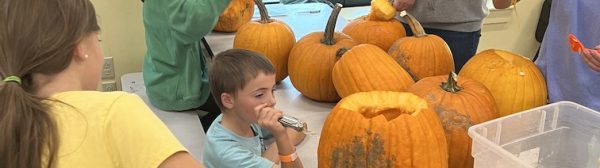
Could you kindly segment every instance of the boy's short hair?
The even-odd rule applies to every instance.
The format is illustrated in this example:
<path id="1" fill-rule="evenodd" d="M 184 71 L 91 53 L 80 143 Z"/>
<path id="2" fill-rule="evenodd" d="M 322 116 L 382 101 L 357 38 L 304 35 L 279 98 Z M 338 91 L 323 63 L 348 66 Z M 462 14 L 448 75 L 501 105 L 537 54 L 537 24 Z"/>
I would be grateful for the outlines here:
<path id="1" fill-rule="evenodd" d="M 260 73 L 269 74 L 275 74 L 274 66 L 271 63 L 266 57 L 259 53 L 253 51 L 242 49 L 229 49 L 216 55 L 213 59 L 209 69 L 209 74 L 210 90 L 215 101 L 220 108 L 224 109 L 223 105 L 220 98 L 222 93 L 228 93 L 234 95 L 240 90 L 251 80 L 257 77 Z"/>

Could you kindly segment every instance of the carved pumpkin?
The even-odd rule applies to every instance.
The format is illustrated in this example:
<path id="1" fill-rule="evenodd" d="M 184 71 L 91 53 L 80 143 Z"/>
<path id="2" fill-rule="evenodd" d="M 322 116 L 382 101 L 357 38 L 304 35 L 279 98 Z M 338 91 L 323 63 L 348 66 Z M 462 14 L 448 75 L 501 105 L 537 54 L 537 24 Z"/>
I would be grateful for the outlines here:
<path id="1" fill-rule="evenodd" d="M 414 82 L 408 73 L 391 57 L 377 46 L 369 44 L 361 44 L 352 48 L 343 54 L 339 60 L 334 65 L 332 73 L 332 79 L 337 92 L 342 98 L 358 92 L 375 91 L 403 91 L 408 87 L 414 83 Z"/>
<path id="2" fill-rule="evenodd" d="M 219 17 L 217 24 L 213 30 L 219 32 L 234 32 L 238 30 L 238 28 L 250 21 L 254 13 L 254 0 L 232 0 L 228 6 L 225 10 Z"/>
<path id="3" fill-rule="evenodd" d="M 350 48 L 358 44 L 349 37 L 342 33 L 334 32 L 337 17 L 341 8 L 341 4 L 336 4 L 328 21 L 325 32 L 314 32 L 305 36 L 296 43 L 291 51 L 288 62 L 288 70 L 290 79 L 295 88 L 305 96 L 316 101 L 333 102 L 338 101 L 340 98 L 337 93 L 333 84 L 332 77 L 332 70 L 334 65 L 337 60 L 337 51 L 343 48 Z"/>
<path id="4" fill-rule="evenodd" d="M 446 168 L 448 156 L 445 137 L 440 121 L 436 115 L 425 100 L 411 93 L 379 91 L 357 93 L 344 98 L 336 105 L 326 119 L 322 130 L 318 148 L 318 167 L 323 168 L 349 167 L 347 168 L 361 167 L 365 168 L 370 167 L 376 168 L 385 167 L 417 167 Z"/>
<path id="5" fill-rule="evenodd" d="M 403 37 L 396 41 L 389 49 L 388 53 L 402 65 L 415 79 L 417 81 L 425 77 L 443 75 L 448 74 L 454 70 L 454 62 L 451 51 L 445 41 L 438 36 L 430 34 L 426 34 L 423 28 L 417 20 L 412 15 L 408 14 L 403 17 L 406 19 L 415 35 L 413 36 Z"/>
<path id="6" fill-rule="evenodd" d="M 289 26 L 283 22 L 275 19 L 270 18 L 264 5 L 261 0 L 254 0 L 259 10 L 261 18 L 258 20 L 250 22 L 241 26 L 235 36 L 234 41 L 233 48 L 245 49 L 261 53 L 267 57 L 275 67 L 276 73 L 276 81 L 282 81 L 288 74 L 287 66 L 289 53 L 296 41 L 294 34 Z"/>
<path id="7" fill-rule="evenodd" d="M 417 95 L 423 98 L 430 103 L 440 119 L 445 130 L 449 156 L 448 164 L 450 168 L 462 168 L 473 167 L 473 163 L 474 159 L 471 155 L 472 141 L 466 132 L 470 126 L 494 119 L 499 117 L 498 110 L 493 97 L 487 88 L 481 83 L 471 79 L 464 77 L 457 78 L 456 74 L 452 73 L 448 76 L 444 75 L 439 76 L 427 77 L 422 79 L 407 89 L 408 91 Z"/>
<path id="8" fill-rule="evenodd" d="M 398 39 L 407 35 L 402 24 L 394 18 L 396 12 L 388 0 L 373 0 L 371 3 L 371 10 L 369 14 L 355 19 L 347 24 L 342 31 L 356 41 L 362 44 L 373 44 L 379 47 L 385 51 L 388 51 L 389 47 Z"/>
<path id="9" fill-rule="evenodd" d="M 547 89 L 544 77 L 535 64 L 527 58 L 507 51 L 491 49 L 478 53 L 467 62 L 460 72 L 459 76 L 467 77 L 478 81 L 485 85 L 491 92 L 494 97 L 501 116 L 505 116 L 517 112 L 547 104 Z"/>

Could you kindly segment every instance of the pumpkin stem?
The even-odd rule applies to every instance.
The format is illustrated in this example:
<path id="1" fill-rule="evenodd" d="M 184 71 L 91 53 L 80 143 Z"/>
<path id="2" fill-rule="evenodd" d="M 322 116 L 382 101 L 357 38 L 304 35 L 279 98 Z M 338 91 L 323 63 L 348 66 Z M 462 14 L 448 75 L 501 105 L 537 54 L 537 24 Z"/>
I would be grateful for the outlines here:
<path id="1" fill-rule="evenodd" d="M 406 15 L 403 16 L 404 19 L 406 19 L 414 35 L 414 36 L 418 37 L 427 36 L 427 35 L 421 24 L 416 19 L 416 18 L 407 12 Z"/>
<path id="2" fill-rule="evenodd" d="M 462 87 L 458 86 L 457 82 L 457 78 L 458 78 L 456 73 L 455 72 L 451 72 L 448 77 L 448 81 L 446 82 L 442 82 L 441 87 L 444 90 L 448 92 L 455 93 L 459 92 L 460 91 L 463 89 Z"/>
<path id="3" fill-rule="evenodd" d="M 326 26 L 324 33 L 324 37 L 325 38 L 321 39 L 321 43 L 328 45 L 333 45 L 336 43 L 334 39 L 335 28 L 338 16 L 340 11 L 341 11 L 342 5 L 338 3 L 336 3 L 331 13 Z"/>
<path id="4" fill-rule="evenodd" d="M 342 55 L 346 53 L 349 49 L 345 47 L 343 47 L 339 49 L 336 51 L 336 59 L 339 60 L 342 56 Z"/>
<path id="5" fill-rule="evenodd" d="M 255 4 L 256 4 L 260 14 L 260 18 L 261 18 L 259 22 L 264 24 L 265 23 L 269 23 L 271 22 L 270 17 L 266 8 L 266 7 L 262 1 L 263 0 L 254 0 Z"/>

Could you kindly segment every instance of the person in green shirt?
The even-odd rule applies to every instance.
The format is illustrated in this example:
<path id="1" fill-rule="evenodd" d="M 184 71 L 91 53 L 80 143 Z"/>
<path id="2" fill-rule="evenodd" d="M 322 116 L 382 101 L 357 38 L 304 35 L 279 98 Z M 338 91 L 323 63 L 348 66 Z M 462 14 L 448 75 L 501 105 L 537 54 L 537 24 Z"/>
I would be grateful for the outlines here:
<path id="1" fill-rule="evenodd" d="M 143 3 L 143 18 L 147 50 L 145 56 L 143 64 L 143 76 L 148 97 L 152 105 L 162 110 L 169 111 L 182 111 L 196 109 L 210 112 L 205 116 L 200 118 L 205 131 L 220 112 L 218 107 L 211 98 L 207 75 L 207 59 L 201 39 L 211 31 L 217 22 L 219 16 L 229 4 L 230 0 L 149 0 Z"/>

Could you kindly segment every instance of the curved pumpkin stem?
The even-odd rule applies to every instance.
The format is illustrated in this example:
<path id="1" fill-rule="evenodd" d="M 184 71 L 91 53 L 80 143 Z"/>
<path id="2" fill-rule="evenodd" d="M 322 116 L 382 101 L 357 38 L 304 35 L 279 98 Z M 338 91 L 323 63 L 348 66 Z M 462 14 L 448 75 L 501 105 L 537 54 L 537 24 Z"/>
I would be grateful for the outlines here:
<path id="1" fill-rule="evenodd" d="M 414 35 L 414 36 L 419 37 L 425 36 L 427 35 L 421 24 L 417 21 L 415 17 L 408 13 L 405 13 L 407 14 L 402 17 L 405 19 L 406 19 Z"/>
<path id="2" fill-rule="evenodd" d="M 343 47 L 339 49 L 336 51 L 336 59 L 339 60 L 342 56 L 342 55 L 346 53 L 349 49 L 345 47 Z"/>
<path id="3" fill-rule="evenodd" d="M 261 18 L 259 22 L 262 23 L 269 23 L 271 22 L 270 17 L 266 8 L 266 7 L 262 1 L 263 0 L 254 0 L 254 1 L 258 8 L 260 14 L 260 18 Z"/>
<path id="4" fill-rule="evenodd" d="M 444 90 L 448 92 L 455 93 L 456 93 L 462 90 L 463 88 L 459 86 L 458 87 L 457 80 L 457 75 L 455 72 L 451 72 L 448 77 L 448 81 L 446 82 L 442 82 L 441 87 Z"/>
<path id="5" fill-rule="evenodd" d="M 341 4 L 337 3 L 336 3 L 330 16 L 327 23 L 324 33 L 324 37 L 325 38 L 321 39 L 321 43 L 328 45 L 333 45 L 336 43 L 334 39 L 335 28 L 338 16 L 340 11 L 343 6 Z"/>

